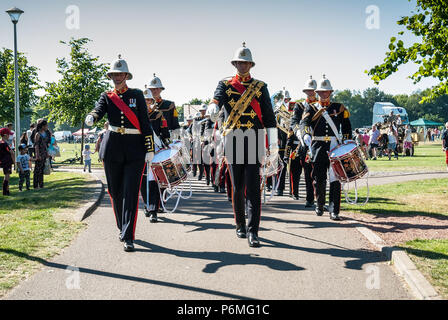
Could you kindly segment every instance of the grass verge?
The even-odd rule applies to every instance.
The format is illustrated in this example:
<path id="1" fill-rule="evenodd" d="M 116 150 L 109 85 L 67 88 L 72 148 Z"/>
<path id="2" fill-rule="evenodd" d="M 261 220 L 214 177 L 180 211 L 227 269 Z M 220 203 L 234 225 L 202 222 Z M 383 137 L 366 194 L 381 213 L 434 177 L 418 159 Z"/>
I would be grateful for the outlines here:
<path id="1" fill-rule="evenodd" d="M 418 240 L 409 241 L 401 246 L 408 254 L 417 267 L 425 276 L 444 299 L 448 299 L 448 239 L 426 240 Z"/>
<path id="2" fill-rule="evenodd" d="M 0 297 L 5 295 L 7 291 L 29 276 L 37 269 L 41 267 L 42 260 L 50 259 L 57 254 L 72 241 L 77 233 L 84 228 L 85 224 L 68 219 L 63 221 L 56 213 L 67 212 L 77 207 L 90 191 L 90 187 L 94 182 L 90 180 L 85 175 L 75 173 L 55 172 L 49 176 L 45 176 L 45 188 L 18 193 L 18 179 L 17 174 L 12 175 L 11 183 L 11 197 L 0 196 Z"/>
<path id="3" fill-rule="evenodd" d="M 421 144 L 415 148 L 415 155 L 412 157 L 404 157 L 400 156 L 398 160 L 393 158 L 389 161 L 387 157 L 379 158 L 376 160 L 368 160 L 367 163 L 370 172 L 415 172 L 426 171 L 430 172 L 439 171 L 446 171 L 445 156 L 444 151 L 443 153 L 441 143 L 428 143 L 426 144 Z"/>
<path id="4" fill-rule="evenodd" d="M 439 216 L 448 217 L 448 179 L 429 179 L 416 181 L 375 186 L 370 186 L 369 201 L 365 206 L 355 206 L 347 204 L 343 199 L 341 202 L 341 210 L 359 213 L 369 214 L 383 217 L 390 216 L 430 216 L 435 217 Z M 367 195 L 367 188 L 359 188 L 358 195 L 362 203 Z M 350 191 L 349 196 L 354 199 L 354 194 Z"/>

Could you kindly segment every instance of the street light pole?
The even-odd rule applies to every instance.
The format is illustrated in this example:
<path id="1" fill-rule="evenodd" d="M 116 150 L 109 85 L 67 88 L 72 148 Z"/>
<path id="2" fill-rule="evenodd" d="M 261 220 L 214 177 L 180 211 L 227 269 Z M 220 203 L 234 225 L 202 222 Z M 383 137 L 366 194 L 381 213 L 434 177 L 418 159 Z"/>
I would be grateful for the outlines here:
<path id="1" fill-rule="evenodd" d="M 20 135 L 21 131 L 20 124 L 20 112 L 19 89 L 18 70 L 18 66 L 17 43 L 17 24 L 19 20 L 20 15 L 25 12 L 15 7 L 6 11 L 10 15 L 14 28 L 14 72 L 15 94 L 15 153 L 16 159 L 18 155 L 18 149 L 20 141 Z"/>
<path id="2" fill-rule="evenodd" d="M 21 130 L 20 125 L 20 106 L 19 91 L 18 72 L 18 68 L 17 45 L 17 23 L 14 23 L 14 57 L 15 62 L 14 69 L 15 74 L 14 78 L 15 88 L 15 157 L 17 160 L 18 153 L 18 149 L 20 141 Z"/>

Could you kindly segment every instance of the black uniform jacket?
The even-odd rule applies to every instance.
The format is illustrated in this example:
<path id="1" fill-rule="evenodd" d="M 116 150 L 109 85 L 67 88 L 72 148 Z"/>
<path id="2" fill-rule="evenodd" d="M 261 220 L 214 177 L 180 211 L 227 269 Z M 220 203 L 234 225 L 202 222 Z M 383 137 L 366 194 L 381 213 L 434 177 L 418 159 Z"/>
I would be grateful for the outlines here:
<path id="1" fill-rule="evenodd" d="M 318 137 L 334 137 L 335 135 L 330 126 L 320 112 L 318 113 L 317 105 L 307 104 L 302 117 L 301 126 L 303 135 L 309 134 L 313 131 L 313 136 Z M 334 102 L 325 108 L 333 121 L 337 129 L 342 133 L 342 137 L 344 140 L 352 138 L 352 133 L 351 124 L 349 119 L 350 113 L 343 104 Z M 313 156 L 312 162 L 317 162 L 328 163 L 329 161 L 328 153 L 330 150 L 331 141 L 312 141 L 311 147 Z"/>
<path id="2" fill-rule="evenodd" d="M 112 158 L 117 161 L 144 159 L 146 152 L 154 152 L 153 131 L 149 119 L 145 100 L 142 91 L 138 89 L 129 89 L 122 93 L 117 93 L 118 95 L 137 117 L 140 124 L 141 134 L 122 134 L 115 132 L 110 132 L 110 137 L 103 139 L 104 145 L 104 154 L 102 158 L 106 160 Z M 90 114 L 95 118 L 95 122 L 99 121 L 107 114 L 108 120 L 110 125 L 117 127 L 136 129 L 135 127 L 124 114 L 111 100 L 106 93 L 102 93 L 101 96 L 94 109 Z"/>

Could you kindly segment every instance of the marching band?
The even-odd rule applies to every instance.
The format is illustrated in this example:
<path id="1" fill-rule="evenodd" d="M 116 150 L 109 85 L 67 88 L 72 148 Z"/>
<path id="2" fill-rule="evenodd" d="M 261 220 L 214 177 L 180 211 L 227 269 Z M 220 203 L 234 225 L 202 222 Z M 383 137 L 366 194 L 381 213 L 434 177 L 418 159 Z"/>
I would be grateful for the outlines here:
<path id="1" fill-rule="evenodd" d="M 189 115 L 181 127 L 174 102 L 162 99 L 161 94 L 164 89 L 162 82 L 155 74 L 143 91 L 129 88 L 125 81 L 133 79 L 127 64 L 121 57 L 112 64 L 108 77 L 114 82 L 114 91 L 103 93 L 93 111 L 88 114 L 85 121 L 88 126 L 92 126 L 107 114 L 110 132 L 101 142 L 102 157 L 111 201 L 119 231 L 119 240 L 124 242 L 124 251 L 133 251 L 139 194 L 143 200 L 145 214 L 153 224 L 158 221 L 157 214 L 167 199 L 165 195 L 187 181 L 190 173 L 200 181 L 205 174 L 206 183 L 214 192 L 226 194 L 233 208 L 237 238 L 246 238 L 250 247 L 260 247 L 258 235 L 261 217 L 262 193 L 272 190 L 272 195 L 279 197 L 284 196 L 285 182 L 289 178 L 290 191 L 288 195 L 295 200 L 299 200 L 299 183 L 303 171 L 306 191 L 305 208 L 315 207 L 316 214 L 321 217 L 324 213 L 328 175 L 330 182 L 328 211 L 332 220 L 339 220 L 342 175 L 353 171 L 350 182 L 364 175 L 356 172 L 349 160 L 341 166 L 333 166 L 339 159 L 334 159 L 333 151 L 349 143 L 351 136 L 350 113 L 344 105 L 330 101 L 333 89 L 329 80 L 324 75 L 318 86 L 312 78 L 306 81 L 302 91 L 307 96 L 304 101 L 293 102 L 286 88 L 270 96 L 266 83 L 252 77 L 250 71 L 255 65 L 250 49 L 244 44 L 236 51 L 231 63 L 236 68 L 236 75 L 220 80 L 209 105 L 202 105 L 195 115 Z M 344 159 L 354 157 L 349 153 Z"/>

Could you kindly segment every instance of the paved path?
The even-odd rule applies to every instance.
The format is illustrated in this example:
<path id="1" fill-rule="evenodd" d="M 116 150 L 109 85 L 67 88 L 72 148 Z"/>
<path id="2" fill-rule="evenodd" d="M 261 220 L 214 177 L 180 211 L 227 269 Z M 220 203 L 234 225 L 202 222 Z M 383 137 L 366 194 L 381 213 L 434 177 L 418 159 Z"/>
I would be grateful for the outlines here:
<path id="1" fill-rule="evenodd" d="M 406 286 L 384 259 L 349 222 L 340 223 L 331 221 L 326 213 L 323 217 L 317 217 L 312 210 L 305 210 L 303 201 L 294 201 L 288 197 L 277 197 L 263 208 L 260 235 L 262 248 L 249 248 L 246 239 L 237 239 L 234 229 L 233 211 L 225 195 L 213 193 L 203 182 L 193 181 L 194 197 L 187 201 L 182 200 L 180 208 L 175 214 L 160 214 L 162 222 L 151 225 L 140 210 L 136 231 L 136 253 L 125 253 L 122 249 L 108 197 L 104 199 L 100 207 L 86 220 L 88 226 L 69 247 L 51 261 L 40 260 L 44 266 L 42 270 L 10 292 L 5 299 L 413 299 Z M 369 179 L 371 184 L 392 182 L 432 177 L 428 175 L 415 175 L 388 178 L 382 177 Z M 368 285 L 374 274 L 379 276 L 379 290 Z M 79 268 L 79 273 L 73 272 L 66 268 Z"/>

